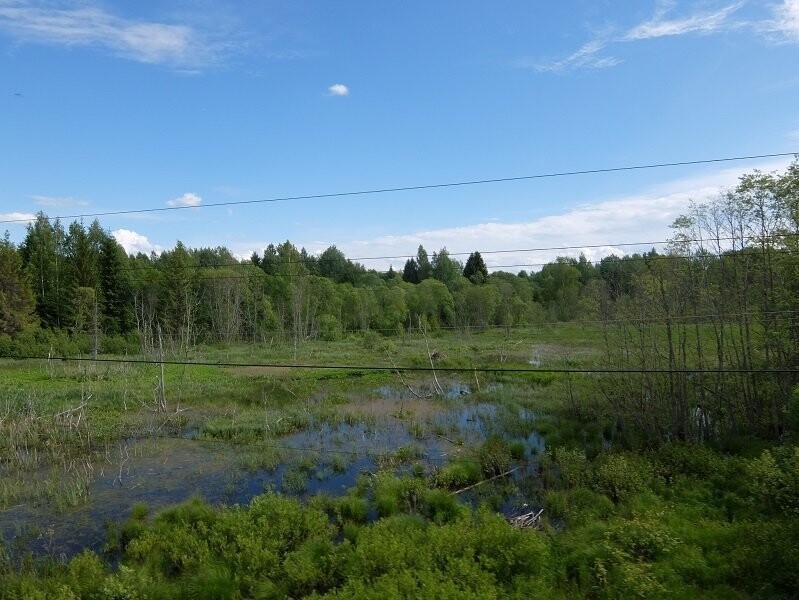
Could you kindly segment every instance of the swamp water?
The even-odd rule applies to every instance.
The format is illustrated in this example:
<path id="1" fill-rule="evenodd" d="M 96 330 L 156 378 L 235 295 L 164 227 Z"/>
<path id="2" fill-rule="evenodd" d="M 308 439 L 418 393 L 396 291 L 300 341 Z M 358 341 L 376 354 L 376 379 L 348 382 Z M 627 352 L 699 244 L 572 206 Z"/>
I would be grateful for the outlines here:
<path id="1" fill-rule="evenodd" d="M 53 503 L 21 504 L 0 511 L 0 550 L 13 557 L 29 553 L 64 560 L 87 548 L 101 553 L 108 539 L 109 528 L 128 520 L 135 505 L 146 504 L 151 514 L 196 495 L 215 505 L 246 505 L 254 497 L 270 490 L 305 499 L 317 493 L 341 495 L 354 486 L 359 476 L 387 467 L 398 473 L 408 472 L 412 465 L 421 465 L 429 474 L 483 441 L 492 431 L 497 407 L 491 403 L 467 403 L 460 399 L 470 393 L 469 387 L 458 384 L 449 387 L 444 400 L 429 401 L 410 398 L 399 388 L 382 387 L 374 392 L 375 399 L 359 405 L 370 406 L 378 416 L 367 423 L 316 424 L 302 431 L 261 443 L 237 444 L 199 438 L 196 431 L 185 431 L 183 436 L 127 440 L 94 457 L 87 500 L 74 507 L 59 510 Z M 533 433 L 525 439 L 527 463 L 512 475 L 515 480 L 535 476 L 534 453 L 544 449 L 543 440 Z M 279 452 L 279 458 L 269 469 L 258 465 L 258 453 Z M 501 510 L 508 513 L 519 507 L 522 497 L 506 498 Z M 467 502 L 477 497 L 473 492 L 462 495 Z M 534 415 L 525 413 L 518 418 L 534 420 Z M 30 476 L 38 478 L 47 474 L 35 473 Z M 254 456 L 254 468 L 247 465 Z"/>

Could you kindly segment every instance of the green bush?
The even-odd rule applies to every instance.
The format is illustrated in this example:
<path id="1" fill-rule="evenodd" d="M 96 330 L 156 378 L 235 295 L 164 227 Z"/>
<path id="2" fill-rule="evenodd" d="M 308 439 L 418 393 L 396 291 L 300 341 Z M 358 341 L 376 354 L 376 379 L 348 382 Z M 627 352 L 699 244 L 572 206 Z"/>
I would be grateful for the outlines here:
<path id="1" fill-rule="evenodd" d="M 784 449 L 766 450 L 757 458 L 750 461 L 747 466 L 751 494 L 761 506 L 772 512 L 783 513 L 799 517 L 799 447 L 790 447 Z"/>
<path id="2" fill-rule="evenodd" d="M 336 512 L 342 521 L 354 521 L 360 523 L 366 522 L 369 507 L 368 502 L 364 499 L 350 494 L 339 498 L 334 501 L 334 507 Z"/>
<path id="3" fill-rule="evenodd" d="M 652 475 L 651 466 L 644 459 L 632 455 L 616 454 L 605 454 L 598 459 L 594 477 L 594 485 L 597 490 L 611 498 L 615 502 L 621 501 L 646 489 Z"/>
<path id="4" fill-rule="evenodd" d="M 495 435 L 488 437 L 478 451 L 477 456 L 480 463 L 480 467 L 483 475 L 490 477 L 504 473 L 510 469 L 512 458 L 510 450 L 506 441 L 502 437 Z"/>
<path id="5" fill-rule="evenodd" d="M 326 314 L 319 317 L 319 327 L 321 339 L 325 341 L 336 341 L 341 339 L 343 331 L 342 330 L 342 326 L 339 320 L 334 315 Z"/>
<path id="6" fill-rule="evenodd" d="M 513 459 L 519 461 L 523 460 L 525 455 L 526 447 L 525 443 L 517 440 L 510 443 L 508 446 L 509 451 Z"/>
<path id="7" fill-rule="evenodd" d="M 687 475 L 702 478 L 706 478 L 720 473 L 724 473 L 726 465 L 722 456 L 703 445 L 688 443 L 671 443 L 660 448 L 654 456 L 655 472 L 668 482 L 678 475 Z"/>
<path id="8" fill-rule="evenodd" d="M 459 489 L 478 482 L 481 476 L 481 471 L 480 466 L 476 461 L 455 459 L 440 470 L 436 476 L 436 483 L 440 486 L 449 489 Z"/>
<path id="9" fill-rule="evenodd" d="M 558 468 L 561 478 L 567 487 L 576 487 L 582 485 L 588 481 L 588 461 L 585 454 L 582 450 L 570 449 L 563 447 L 558 447 L 553 452 L 553 459 Z"/>

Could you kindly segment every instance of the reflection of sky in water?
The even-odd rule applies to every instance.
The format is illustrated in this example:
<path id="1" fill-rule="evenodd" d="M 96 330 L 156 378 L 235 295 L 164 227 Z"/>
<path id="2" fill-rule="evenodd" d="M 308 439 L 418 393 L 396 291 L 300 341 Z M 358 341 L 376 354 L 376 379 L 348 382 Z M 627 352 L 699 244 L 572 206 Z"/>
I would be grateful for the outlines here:
<path id="1" fill-rule="evenodd" d="M 307 452 L 313 452 L 317 459 L 315 468 L 309 471 L 304 497 L 321 492 L 337 496 L 354 486 L 361 473 L 377 471 L 374 456 L 390 453 L 403 446 L 414 446 L 420 452 L 417 461 L 430 468 L 443 466 L 449 458 L 482 441 L 490 432 L 490 424 L 497 414 L 496 406 L 487 403 L 467 404 L 459 400 L 469 394 L 469 386 L 449 384 L 449 391 L 441 412 L 420 418 L 382 418 L 375 424 L 355 423 L 325 424 L 280 438 L 273 445 L 302 449 L 296 452 L 283 450 L 283 462 L 273 473 L 262 469 L 247 471 L 238 466 L 241 453 L 257 450 L 258 446 L 238 446 L 195 439 L 192 432 L 181 438 L 163 438 L 128 442 L 128 459 L 123 461 L 118 450 L 94 461 L 94 474 L 89 503 L 60 513 L 47 504 L 37 507 L 21 505 L 0 512 L 0 536 L 7 551 L 23 550 L 55 557 L 74 555 L 86 547 L 101 552 L 107 537 L 106 524 L 124 522 L 136 504 L 145 504 L 154 512 L 198 494 L 212 504 L 245 504 L 266 490 L 281 491 L 284 474 Z M 377 390 L 378 396 L 400 400 L 405 398 L 400 388 L 383 387 Z M 526 440 L 529 446 L 542 450 L 543 442 L 534 432 Z M 516 479 L 535 475 L 528 468 L 513 474 Z M 518 418 L 534 420 L 535 414 L 520 414 Z M 466 495 L 463 500 L 475 501 L 480 495 Z M 407 465 L 397 470 L 407 471 Z"/>

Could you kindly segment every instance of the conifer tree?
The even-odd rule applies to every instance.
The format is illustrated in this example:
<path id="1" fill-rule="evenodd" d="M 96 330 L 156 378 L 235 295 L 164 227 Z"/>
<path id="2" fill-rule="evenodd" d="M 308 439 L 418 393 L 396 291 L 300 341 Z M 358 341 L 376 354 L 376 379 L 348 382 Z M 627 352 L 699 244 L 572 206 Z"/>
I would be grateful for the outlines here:
<path id="1" fill-rule="evenodd" d="M 15 334 L 21 332 L 34 322 L 34 298 L 29 281 L 25 275 L 20 254 L 10 240 L 8 231 L 0 242 L 0 334 Z"/>
<path id="2" fill-rule="evenodd" d="M 478 251 L 476 251 L 469 255 L 463 271 L 463 276 L 469 279 L 475 283 L 483 283 L 488 277 L 488 270 L 482 257 Z"/>

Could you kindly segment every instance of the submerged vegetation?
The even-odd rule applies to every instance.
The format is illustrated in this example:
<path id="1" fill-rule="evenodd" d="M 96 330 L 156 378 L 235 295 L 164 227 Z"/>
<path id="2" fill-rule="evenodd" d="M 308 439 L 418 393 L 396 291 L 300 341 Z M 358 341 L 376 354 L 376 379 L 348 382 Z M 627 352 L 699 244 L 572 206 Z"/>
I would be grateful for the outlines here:
<path id="1" fill-rule="evenodd" d="M 442 249 L 429 260 L 422 247 L 401 274 L 379 274 L 349 261 L 334 248 L 314 258 L 286 243 L 242 264 L 223 250 L 172 249 L 159 255 L 128 257 L 99 225 L 61 227 L 40 216 L 19 249 L 5 240 L 0 251 L 0 598 L 405 597 L 794 597 L 799 586 L 799 275 L 799 164 L 782 175 L 748 174 L 737 189 L 679 219 L 668 252 L 602 259 L 598 264 L 563 258 L 533 274 L 488 273 L 478 252 L 462 266 Z M 531 509 L 541 517 L 534 528 L 515 528 L 508 518 Z"/>

